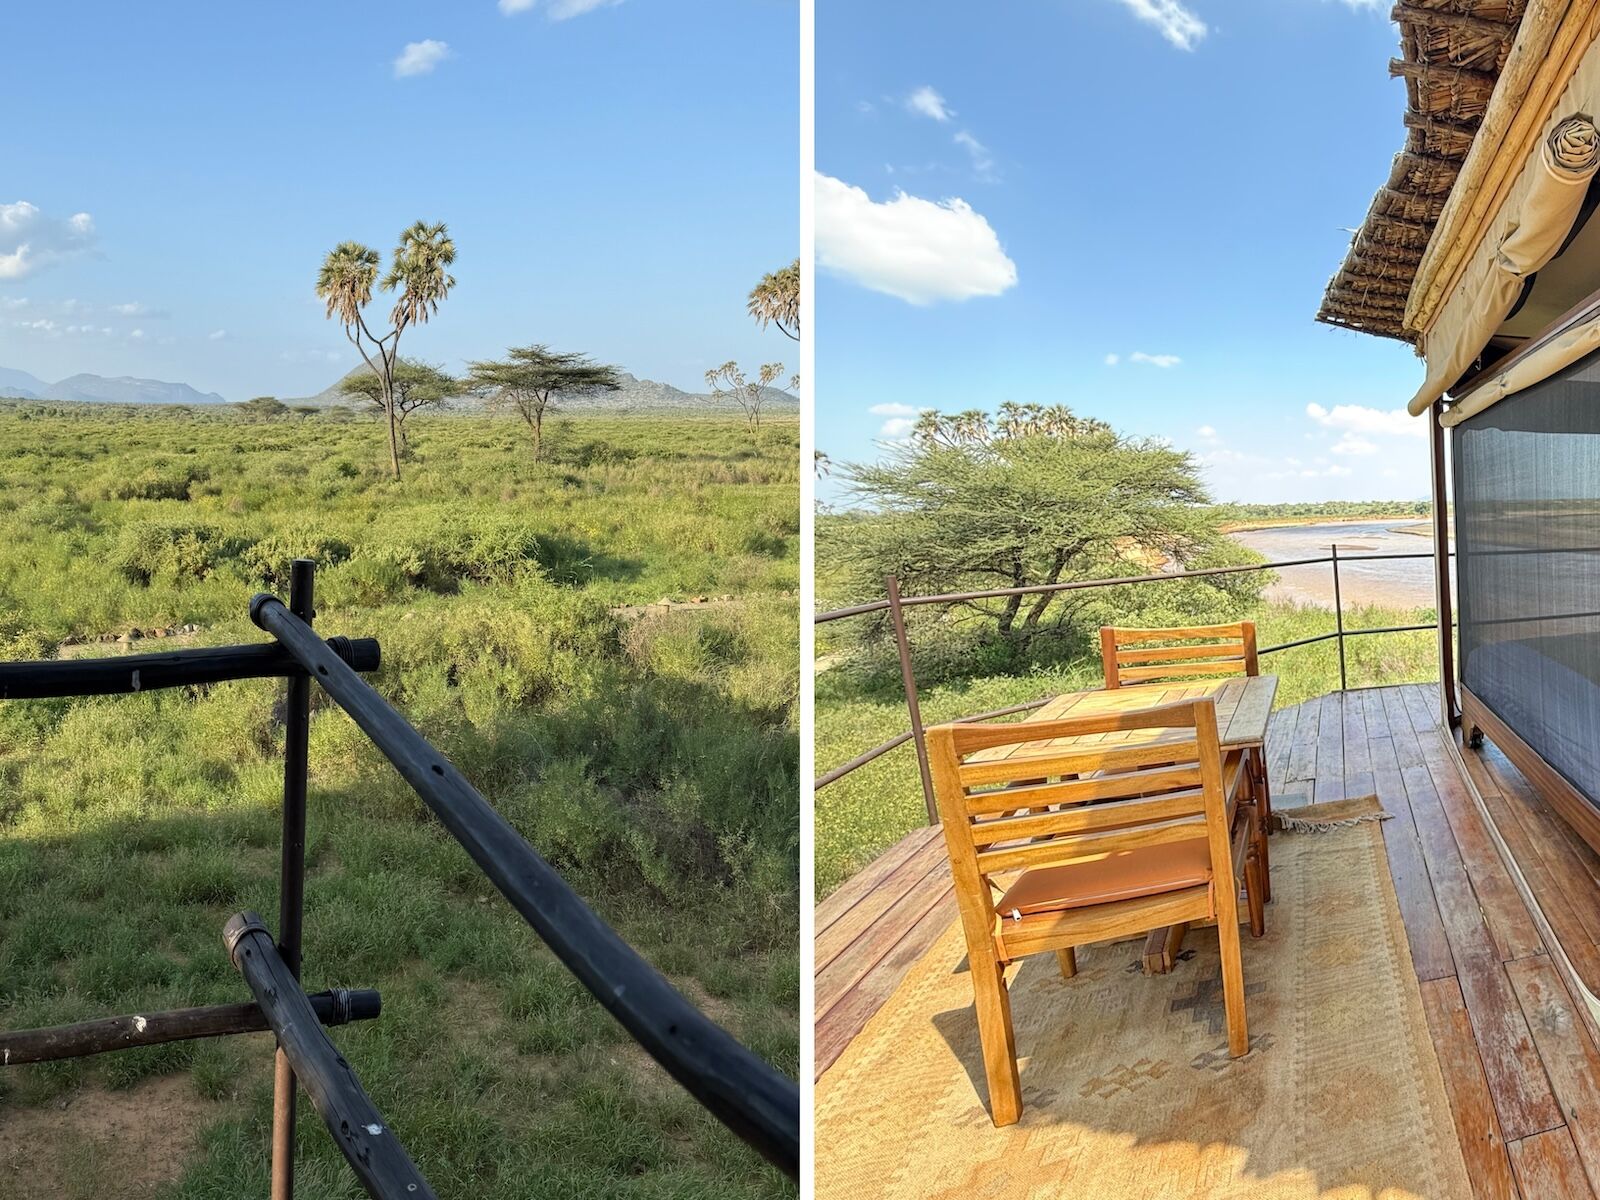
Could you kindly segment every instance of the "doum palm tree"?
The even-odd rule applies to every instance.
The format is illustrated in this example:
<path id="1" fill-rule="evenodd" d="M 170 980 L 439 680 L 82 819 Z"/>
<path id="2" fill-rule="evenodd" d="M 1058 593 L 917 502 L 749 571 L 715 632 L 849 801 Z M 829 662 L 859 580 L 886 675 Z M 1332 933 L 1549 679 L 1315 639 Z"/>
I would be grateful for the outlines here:
<path id="1" fill-rule="evenodd" d="M 395 401 L 395 373 L 401 335 L 409 325 L 427 323 L 456 283 L 448 269 L 455 259 L 455 246 L 444 223 L 417 222 L 401 233 L 389 270 L 379 281 L 380 253 L 354 240 L 339 243 L 325 258 L 317 274 L 316 293 L 325 302 L 327 318 L 337 319 L 380 384 L 381 403 L 387 422 L 393 479 L 401 479 L 399 424 Z M 365 321 L 365 309 L 371 302 L 374 287 L 398 293 L 390 318 L 390 328 L 381 335 L 375 334 Z"/>

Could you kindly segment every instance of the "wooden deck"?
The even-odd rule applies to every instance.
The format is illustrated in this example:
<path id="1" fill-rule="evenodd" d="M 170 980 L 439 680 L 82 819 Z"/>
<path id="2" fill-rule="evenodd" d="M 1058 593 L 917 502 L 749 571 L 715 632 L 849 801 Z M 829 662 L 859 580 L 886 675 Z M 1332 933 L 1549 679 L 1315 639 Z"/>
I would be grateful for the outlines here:
<path id="1" fill-rule="evenodd" d="M 1431 1029 L 1476 1197 L 1533 1200 L 1600 1197 L 1600 1052 L 1579 1017 L 1579 1001 L 1569 994 L 1467 788 L 1437 719 L 1437 702 L 1431 686 L 1403 686 L 1327 695 L 1274 714 L 1267 747 L 1275 807 L 1376 793 L 1395 818 L 1382 824 L 1388 856 Z M 941 835 L 936 828 L 913 832 L 819 905 L 816 916 L 816 1072 L 827 1069 L 956 914 Z M 1481 752 L 1464 751 L 1470 775 L 1565 953 L 1590 989 L 1600 993 L 1600 858 L 1538 799 L 1505 757 L 1488 744 Z"/>

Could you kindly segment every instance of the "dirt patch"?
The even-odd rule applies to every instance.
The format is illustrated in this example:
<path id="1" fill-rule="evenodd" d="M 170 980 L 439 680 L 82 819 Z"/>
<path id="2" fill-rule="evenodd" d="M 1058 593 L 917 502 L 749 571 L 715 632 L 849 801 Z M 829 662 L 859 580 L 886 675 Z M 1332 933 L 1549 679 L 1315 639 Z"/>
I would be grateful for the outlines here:
<path id="1" fill-rule="evenodd" d="M 223 1106 L 199 1098 L 187 1074 L 161 1077 L 124 1090 L 84 1089 L 35 1109 L 0 1109 L 0 1200 L 24 1200 L 116 1197 L 137 1200 L 176 1180 L 196 1147 L 200 1130 L 218 1115 Z"/>

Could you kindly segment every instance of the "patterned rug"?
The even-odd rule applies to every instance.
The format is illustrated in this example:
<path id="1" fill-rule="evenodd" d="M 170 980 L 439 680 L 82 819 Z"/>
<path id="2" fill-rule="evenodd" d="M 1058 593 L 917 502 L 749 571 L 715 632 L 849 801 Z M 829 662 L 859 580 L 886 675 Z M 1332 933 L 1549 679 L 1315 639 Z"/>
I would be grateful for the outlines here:
<path id="1" fill-rule="evenodd" d="M 1242 931 L 1251 1052 L 1235 1061 L 1227 1053 L 1216 934 L 1212 929 L 1191 929 L 1179 962 L 1168 976 L 1143 976 L 1139 940 L 1078 950 L 1079 976 L 1062 980 L 1053 954 L 1023 960 L 1011 990 L 1025 1108 L 1019 1124 L 996 1130 L 988 1117 L 982 1062 L 959 924 L 947 931 L 816 1086 L 816 1196 L 821 1200 L 973 1200 L 1091 1196 L 1119 1200 L 1408 1200 L 1464 1200 L 1471 1195 L 1389 875 L 1379 821 L 1371 820 L 1314 833 L 1281 832 L 1271 839 L 1274 900 L 1260 941 Z"/>

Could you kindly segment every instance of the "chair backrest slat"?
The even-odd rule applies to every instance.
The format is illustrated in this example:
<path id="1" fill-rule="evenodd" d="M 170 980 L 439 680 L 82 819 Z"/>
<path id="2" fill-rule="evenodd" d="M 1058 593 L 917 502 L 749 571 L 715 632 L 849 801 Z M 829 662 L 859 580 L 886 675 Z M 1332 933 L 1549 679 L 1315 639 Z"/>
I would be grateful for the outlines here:
<path id="1" fill-rule="evenodd" d="M 1078 833 L 1089 834 L 1167 819 L 1202 816 L 1204 812 L 1203 790 L 1192 788 L 1155 796 L 1138 796 L 1112 802 L 1092 804 L 1064 810 L 1040 812 L 1021 812 L 973 822 L 972 834 L 975 845 L 988 846 L 1003 842 Z"/>
<path id="2" fill-rule="evenodd" d="M 1176 766 L 1164 762 L 1137 772 L 1117 772 L 1052 783 L 1025 783 L 1002 788 L 968 793 L 967 808 L 975 816 L 987 816 L 1023 809 L 1059 805 L 1079 805 L 1100 801 L 1119 801 L 1130 797 L 1143 796 L 1184 788 L 1198 788 L 1203 781 L 1195 764 Z M 1163 756 L 1172 752 L 1169 745 L 1163 751 Z"/>
<path id="3" fill-rule="evenodd" d="M 1101 629 L 1102 664 L 1106 687 L 1113 689 L 1132 684 L 1236 675 L 1254 676 L 1260 674 L 1255 625 L 1249 621 L 1230 624 L 1158 629 L 1137 629 L 1106 626 Z"/>
<path id="4" fill-rule="evenodd" d="M 929 760 L 962 917 L 969 939 L 994 936 L 996 915 L 989 877 L 996 873 L 1054 865 L 1198 838 L 1206 838 L 1214 871 L 1223 879 L 1231 869 L 1225 788 L 1214 701 L 1204 698 L 1109 714 L 1002 725 L 946 724 L 926 730 Z"/>

